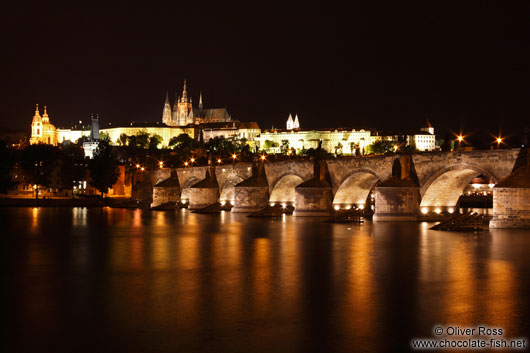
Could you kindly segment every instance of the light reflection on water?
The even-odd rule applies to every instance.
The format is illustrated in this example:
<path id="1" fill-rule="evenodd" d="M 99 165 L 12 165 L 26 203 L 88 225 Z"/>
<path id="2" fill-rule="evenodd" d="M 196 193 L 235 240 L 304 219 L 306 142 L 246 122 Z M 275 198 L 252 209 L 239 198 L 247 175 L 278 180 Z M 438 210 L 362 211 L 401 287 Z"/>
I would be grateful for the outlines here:
<path id="1" fill-rule="evenodd" d="M 85 209 L 5 208 L 0 211 L 6 229 L 3 261 L 10 272 L 5 288 L 11 307 L 7 319 L 12 323 L 9 351 L 126 351 L 243 351 L 263 352 L 274 351 L 306 352 L 311 351 L 389 351 L 406 350 L 411 337 L 430 336 L 433 324 L 454 324 L 462 327 L 483 324 L 504 327 L 509 337 L 528 336 L 529 325 L 523 312 L 528 314 L 530 231 L 500 230 L 469 233 L 430 231 L 428 223 L 385 223 L 350 225 L 322 223 L 320 219 L 286 217 L 276 220 L 247 218 L 243 215 L 224 212 L 218 215 L 191 214 L 187 211 L 157 212 L 117 209 Z M 31 338 L 24 340 L 15 339 L 22 336 Z"/>

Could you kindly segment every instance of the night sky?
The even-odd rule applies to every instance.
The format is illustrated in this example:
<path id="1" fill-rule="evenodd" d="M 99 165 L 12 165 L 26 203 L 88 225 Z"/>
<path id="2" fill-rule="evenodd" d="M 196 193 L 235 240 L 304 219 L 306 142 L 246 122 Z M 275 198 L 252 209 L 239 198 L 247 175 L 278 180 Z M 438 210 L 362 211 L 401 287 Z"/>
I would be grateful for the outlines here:
<path id="1" fill-rule="evenodd" d="M 202 90 L 205 107 L 227 107 L 233 118 L 242 121 L 257 121 L 261 128 L 283 127 L 289 113 L 298 114 L 303 128 L 338 127 L 370 127 L 395 131 L 420 128 L 428 118 L 440 134 L 447 129 L 477 134 L 518 132 L 530 123 L 529 52 L 530 6 L 510 2 L 474 1 L 371 2 L 351 2 L 347 8 L 331 2 L 314 5 L 289 5 L 285 3 L 253 2 L 238 6 L 220 1 L 214 6 L 200 0 L 184 4 L 174 3 L 170 6 L 154 2 L 121 2 L 103 7 L 73 4 L 54 7 L 48 3 L 5 9 L 2 16 L 4 70 L 2 90 L 3 101 L 0 127 L 29 129 L 35 103 L 47 106 L 52 122 L 58 127 L 67 127 L 79 120 L 86 120 L 91 112 L 100 114 L 101 123 L 160 122 L 166 89 L 172 99 L 176 90 L 181 91 L 183 79 L 187 79 L 195 105 Z"/>

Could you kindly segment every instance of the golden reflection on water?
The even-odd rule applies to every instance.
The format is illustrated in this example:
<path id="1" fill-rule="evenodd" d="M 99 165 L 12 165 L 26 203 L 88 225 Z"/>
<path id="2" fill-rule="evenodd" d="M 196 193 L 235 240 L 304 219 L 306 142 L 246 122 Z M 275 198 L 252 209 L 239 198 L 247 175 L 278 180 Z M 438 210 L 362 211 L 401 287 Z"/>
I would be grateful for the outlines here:
<path id="1" fill-rule="evenodd" d="M 269 304 L 271 291 L 271 267 L 270 254 L 271 256 L 270 241 L 268 238 L 257 238 L 253 240 L 253 249 L 252 277 L 253 299 L 254 307 L 260 312 Z"/>
<path id="2" fill-rule="evenodd" d="M 375 270 L 373 262 L 374 251 L 373 246 L 374 245 L 373 238 L 368 234 L 362 231 L 352 236 L 349 253 L 350 257 L 349 262 L 349 269 L 348 280 L 346 288 L 347 296 L 347 303 L 349 304 L 348 317 L 348 322 L 350 329 L 354 331 L 359 338 L 373 337 L 376 318 L 378 314 L 377 310 L 378 294 L 375 290 L 375 280 L 374 276 Z"/>
<path id="3" fill-rule="evenodd" d="M 515 273 L 512 265 L 504 260 L 491 259 L 488 263 L 487 270 L 487 284 L 484 289 L 486 294 L 485 303 L 486 313 L 484 322 L 490 325 L 504 328 L 507 336 L 513 336 L 518 327 L 514 327 L 514 322 L 513 318 L 518 314 L 517 298 L 513 295 L 518 291 Z"/>
<path id="4" fill-rule="evenodd" d="M 37 207 L 33 207 L 32 210 L 31 219 L 31 223 L 32 227 L 31 227 L 33 231 L 37 230 L 39 225 L 39 208 Z"/>
<path id="5" fill-rule="evenodd" d="M 444 322 L 447 324 L 452 324 L 470 326 L 476 325 L 473 307 L 476 304 L 477 294 L 476 282 L 474 276 L 474 264 L 471 258 L 469 242 L 464 241 L 460 239 L 456 239 L 453 243 L 448 255 L 446 262 L 446 269 L 447 273 L 446 284 L 447 282 L 446 294 L 443 299 L 443 304 L 445 309 Z"/>

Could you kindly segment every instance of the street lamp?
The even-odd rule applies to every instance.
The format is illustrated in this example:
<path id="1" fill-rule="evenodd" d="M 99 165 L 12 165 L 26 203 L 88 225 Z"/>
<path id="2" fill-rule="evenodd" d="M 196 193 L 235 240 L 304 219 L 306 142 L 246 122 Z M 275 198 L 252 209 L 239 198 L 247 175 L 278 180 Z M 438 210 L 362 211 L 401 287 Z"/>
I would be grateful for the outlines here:
<path id="1" fill-rule="evenodd" d="M 159 166 L 162 170 L 163 166 L 163 161 L 159 161 Z"/>
<path id="2" fill-rule="evenodd" d="M 497 148 L 498 149 L 500 148 L 500 144 L 501 144 L 503 140 L 502 137 L 501 138 L 500 136 L 496 138 Z"/>
<path id="3" fill-rule="evenodd" d="M 265 161 L 266 157 L 265 155 L 261 155 L 260 158 L 262 161 Z"/>
<path id="4" fill-rule="evenodd" d="M 458 146 L 458 151 L 462 150 L 461 149 L 461 144 L 464 139 L 465 138 L 461 135 L 459 135 L 457 136 Z"/>
<path id="5" fill-rule="evenodd" d="M 217 163 L 220 164 L 222 163 L 222 160 L 221 159 L 217 159 Z"/>

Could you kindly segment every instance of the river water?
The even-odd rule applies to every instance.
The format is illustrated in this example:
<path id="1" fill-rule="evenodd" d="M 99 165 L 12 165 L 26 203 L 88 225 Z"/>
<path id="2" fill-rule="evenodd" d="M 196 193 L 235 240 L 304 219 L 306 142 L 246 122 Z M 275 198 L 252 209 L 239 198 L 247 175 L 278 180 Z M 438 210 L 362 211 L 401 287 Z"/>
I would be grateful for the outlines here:
<path id="1" fill-rule="evenodd" d="M 477 234 L 469 233 L 430 231 L 428 223 L 365 223 L 360 225 L 328 224 L 317 218 L 252 219 L 228 212 L 208 215 L 193 214 L 185 210 L 165 212 L 103 208 L 1 208 L 2 240 L 2 289 L 4 296 L 4 323 L 8 323 L 3 352 L 365 352 L 408 351 L 411 338 L 432 337 L 434 325 L 468 327 L 482 325 L 502 327 L 506 337 L 530 337 L 530 230 L 487 230 Z"/>

